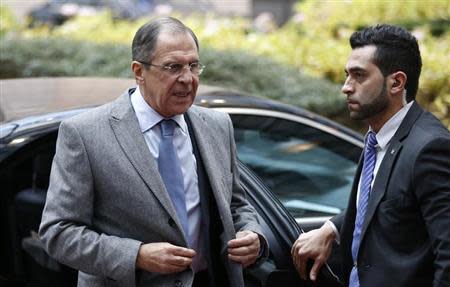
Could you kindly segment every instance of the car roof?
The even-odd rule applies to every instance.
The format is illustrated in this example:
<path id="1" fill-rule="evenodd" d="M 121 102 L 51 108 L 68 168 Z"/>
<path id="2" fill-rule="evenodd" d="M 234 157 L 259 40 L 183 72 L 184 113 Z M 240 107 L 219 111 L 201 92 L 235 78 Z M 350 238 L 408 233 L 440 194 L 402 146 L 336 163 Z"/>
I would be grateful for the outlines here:
<path id="1" fill-rule="evenodd" d="M 16 125 L 20 125 L 27 121 L 19 121 L 25 118 L 47 114 L 80 109 L 96 106 L 112 101 L 129 89 L 136 86 L 135 80 L 128 78 L 73 77 L 55 77 L 51 78 L 25 78 L 0 80 L 0 124 L 9 123 Z M 195 101 L 196 105 L 215 108 L 243 108 L 260 109 L 281 112 L 307 118 L 331 127 L 354 137 L 359 138 L 359 134 L 334 122 L 306 110 L 287 104 L 255 96 L 236 90 L 200 84 Z"/>

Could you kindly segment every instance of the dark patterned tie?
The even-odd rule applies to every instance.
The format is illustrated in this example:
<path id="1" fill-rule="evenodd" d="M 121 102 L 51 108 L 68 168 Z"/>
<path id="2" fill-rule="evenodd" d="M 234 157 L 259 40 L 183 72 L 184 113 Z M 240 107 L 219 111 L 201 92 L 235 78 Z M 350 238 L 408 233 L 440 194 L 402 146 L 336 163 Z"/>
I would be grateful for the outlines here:
<path id="1" fill-rule="evenodd" d="M 358 205 L 355 222 L 355 226 L 353 234 L 352 249 L 352 254 L 353 262 L 357 262 L 357 257 L 361 239 L 361 234 L 371 190 L 371 185 L 374 175 L 374 170 L 376 159 L 376 148 L 377 140 L 374 132 L 370 131 L 367 136 L 364 152 L 364 159 L 361 177 L 361 184 Z M 360 287 L 356 264 L 354 264 L 350 276 L 350 280 L 349 287 Z"/>
<path id="2" fill-rule="evenodd" d="M 160 122 L 161 134 L 161 140 L 159 148 L 158 165 L 160 174 L 163 180 L 171 199 L 183 228 L 186 240 L 189 238 L 188 224 L 184 184 L 180 161 L 176 153 L 173 143 L 173 137 L 176 124 L 172 119 L 165 119 Z"/>

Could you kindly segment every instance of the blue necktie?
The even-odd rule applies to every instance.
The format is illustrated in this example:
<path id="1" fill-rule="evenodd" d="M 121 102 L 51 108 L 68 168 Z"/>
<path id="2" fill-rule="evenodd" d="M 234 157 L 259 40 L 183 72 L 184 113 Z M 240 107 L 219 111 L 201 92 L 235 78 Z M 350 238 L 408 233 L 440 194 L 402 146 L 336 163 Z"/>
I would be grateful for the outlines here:
<path id="1" fill-rule="evenodd" d="M 171 199 L 183 228 L 186 240 L 189 238 L 188 224 L 184 184 L 180 161 L 176 153 L 173 143 L 173 138 L 176 122 L 170 119 L 165 119 L 160 122 L 161 134 L 161 140 L 159 148 L 158 165 L 160 174 L 163 180 Z"/>
<path id="2" fill-rule="evenodd" d="M 362 228 L 364 221 L 371 189 L 371 185 L 374 175 L 374 170 L 376 159 L 376 148 L 377 140 L 374 132 L 370 131 L 366 139 L 366 143 L 364 151 L 364 158 L 361 179 L 361 183 L 358 205 L 355 222 L 355 226 L 353 234 L 352 249 L 352 254 L 353 262 L 357 262 L 357 256 L 360 245 Z M 354 265 L 351 271 L 350 278 L 349 287 L 360 287 L 357 271 L 357 266 Z"/>

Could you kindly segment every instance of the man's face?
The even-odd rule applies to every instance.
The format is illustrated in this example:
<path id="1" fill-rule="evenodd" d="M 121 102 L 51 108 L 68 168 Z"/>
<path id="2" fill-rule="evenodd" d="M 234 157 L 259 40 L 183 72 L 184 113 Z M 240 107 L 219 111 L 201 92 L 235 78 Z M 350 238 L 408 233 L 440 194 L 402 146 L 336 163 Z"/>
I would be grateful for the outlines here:
<path id="1" fill-rule="evenodd" d="M 342 92 L 347 95 L 347 102 L 350 113 L 350 118 L 358 120 L 364 120 L 379 117 L 386 111 L 390 104 L 390 99 L 387 92 L 385 78 L 377 66 L 372 62 L 372 58 L 376 49 L 376 46 L 366 46 L 354 49 L 351 54 L 346 65 L 345 70 L 347 76 L 344 84 L 342 88 Z"/>
<path id="2" fill-rule="evenodd" d="M 195 98 L 199 82 L 199 76 L 192 73 L 186 66 L 199 61 L 198 51 L 195 42 L 189 33 L 175 33 L 163 30 L 159 34 L 154 51 L 152 59 L 145 59 L 155 65 L 162 66 L 167 65 L 180 64 L 185 67 L 180 75 L 174 75 L 160 67 L 150 66 L 146 69 L 142 67 L 141 74 L 143 79 L 140 83 L 141 92 L 146 102 L 156 111 L 161 115 L 166 118 L 185 113 L 193 103 Z"/>

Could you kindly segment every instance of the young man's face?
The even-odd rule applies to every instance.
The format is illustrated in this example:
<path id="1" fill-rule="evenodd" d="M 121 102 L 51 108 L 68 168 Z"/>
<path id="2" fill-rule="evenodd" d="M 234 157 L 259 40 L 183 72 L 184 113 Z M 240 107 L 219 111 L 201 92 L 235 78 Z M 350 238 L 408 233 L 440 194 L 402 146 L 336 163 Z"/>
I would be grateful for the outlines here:
<path id="1" fill-rule="evenodd" d="M 140 85 L 141 92 L 146 102 L 156 111 L 161 115 L 166 118 L 185 113 L 194 101 L 199 83 L 199 76 L 191 72 L 187 67 L 189 64 L 198 62 L 199 58 L 198 51 L 194 40 L 190 34 L 181 32 L 175 33 L 168 31 L 161 31 L 158 37 L 151 62 L 151 64 L 161 66 L 167 65 L 180 64 L 185 67 L 180 75 L 174 75 L 160 67 L 150 66 L 146 69 L 142 66 L 138 67 L 138 72 L 142 78 Z"/>
<path id="2" fill-rule="evenodd" d="M 350 118 L 358 120 L 369 120 L 375 117 L 379 117 L 386 111 L 390 104 L 390 99 L 387 92 L 385 78 L 379 69 L 372 61 L 376 47 L 371 45 L 354 49 L 351 54 L 347 62 L 345 69 L 347 76 L 344 84 L 342 88 L 342 92 L 347 95 L 347 102 L 350 113 Z"/>

